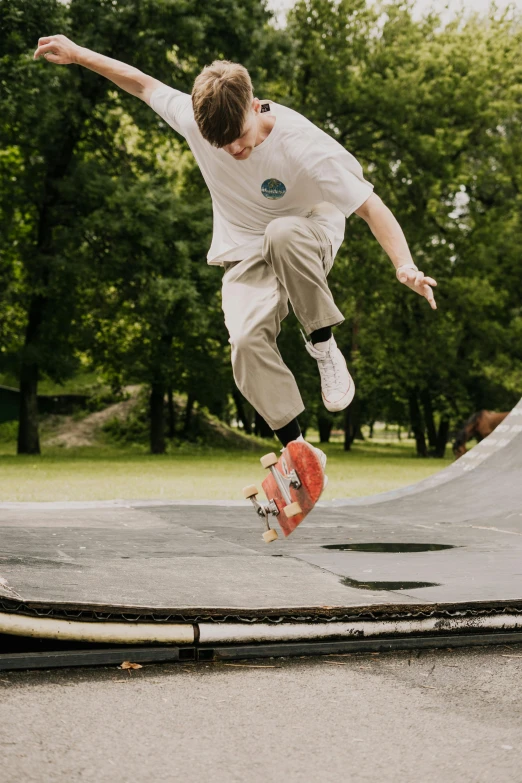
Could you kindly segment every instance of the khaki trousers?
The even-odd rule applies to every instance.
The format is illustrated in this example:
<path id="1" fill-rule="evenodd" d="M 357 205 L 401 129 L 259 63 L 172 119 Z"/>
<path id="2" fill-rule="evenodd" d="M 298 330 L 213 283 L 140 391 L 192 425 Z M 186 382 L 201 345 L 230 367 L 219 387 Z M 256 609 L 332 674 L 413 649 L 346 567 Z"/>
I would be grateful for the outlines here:
<path id="1" fill-rule="evenodd" d="M 333 263 L 331 244 L 321 225 L 310 218 L 293 216 L 274 219 L 266 228 L 262 250 L 238 262 L 226 263 L 222 289 L 222 306 L 230 338 L 233 373 L 238 389 L 274 430 L 283 427 L 305 409 L 295 378 L 283 361 L 276 342 L 281 323 L 289 312 L 288 301 L 307 335 L 319 328 L 339 324 L 345 319 L 335 304 L 327 283 L 327 276 Z"/>

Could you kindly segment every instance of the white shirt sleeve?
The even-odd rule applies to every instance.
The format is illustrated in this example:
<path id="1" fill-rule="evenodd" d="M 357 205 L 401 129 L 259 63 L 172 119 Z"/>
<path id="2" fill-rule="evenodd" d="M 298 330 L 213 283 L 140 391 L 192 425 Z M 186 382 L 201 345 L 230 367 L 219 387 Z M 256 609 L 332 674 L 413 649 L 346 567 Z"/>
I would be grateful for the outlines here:
<path id="1" fill-rule="evenodd" d="M 150 100 L 150 107 L 158 114 L 177 132 L 186 137 L 185 129 L 187 125 L 193 118 L 192 100 L 190 95 L 182 92 L 167 85 L 162 85 L 151 93 Z"/>
<path id="2" fill-rule="evenodd" d="M 369 197 L 375 187 L 364 179 L 361 167 L 361 177 L 357 176 L 347 165 L 347 161 L 341 155 L 340 158 L 329 158 L 324 160 L 320 168 L 320 178 L 318 183 L 323 195 L 324 200 L 334 204 L 347 218 L 357 210 Z"/>
<path id="3" fill-rule="evenodd" d="M 313 178 L 320 189 L 324 200 L 336 206 L 347 218 L 365 202 L 373 191 L 374 185 L 364 179 L 362 167 L 356 158 L 335 140 L 315 127 L 313 134 L 313 143 L 308 145 L 306 159 Z"/>

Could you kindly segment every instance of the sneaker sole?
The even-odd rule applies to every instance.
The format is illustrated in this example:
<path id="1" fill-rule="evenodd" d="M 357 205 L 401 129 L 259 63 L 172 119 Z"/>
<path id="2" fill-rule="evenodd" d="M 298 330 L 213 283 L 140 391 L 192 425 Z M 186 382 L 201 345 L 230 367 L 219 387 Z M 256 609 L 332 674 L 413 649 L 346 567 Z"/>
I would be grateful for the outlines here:
<path id="1" fill-rule="evenodd" d="M 352 379 L 352 382 L 350 388 L 346 394 L 338 401 L 334 403 L 328 403 L 323 395 L 323 402 L 327 410 L 331 412 L 338 412 L 344 409 L 349 406 L 353 399 L 355 395 L 355 386 Z"/>

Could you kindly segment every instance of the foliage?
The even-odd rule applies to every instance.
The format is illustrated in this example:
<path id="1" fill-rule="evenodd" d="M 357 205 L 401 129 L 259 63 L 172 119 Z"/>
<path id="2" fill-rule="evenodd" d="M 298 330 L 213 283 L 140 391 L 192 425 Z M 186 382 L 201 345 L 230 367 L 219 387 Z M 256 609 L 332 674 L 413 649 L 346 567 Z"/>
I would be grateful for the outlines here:
<path id="1" fill-rule="evenodd" d="M 20 451 L 40 451 L 35 414 L 37 381 L 43 374 L 56 381 L 64 380 L 79 368 L 79 354 L 88 350 L 115 386 L 132 375 L 153 385 L 176 382 L 179 388 L 201 387 L 201 349 L 215 359 L 216 377 L 224 378 L 221 388 L 230 383 L 211 325 L 217 286 L 208 284 L 208 273 L 195 268 L 204 263 L 209 229 L 209 200 L 200 177 L 187 177 L 184 192 L 176 192 L 176 179 L 186 165 L 183 145 L 143 103 L 119 91 L 107 80 L 78 66 L 62 67 L 31 59 L 39 37 L 57 29 L 84 46 L 134 65 L 159 79 L 188 91 L 195 75 L 209 60 L 225 56 L 243 60 L 261 83 L 264 71 L 253 62 L 252 52 L 269 57 L 279 33 L 267 26 L 268 15 L 261 0 L 250 0 L 239 5 L 229 0 L 222 3 L 154 0 L 72 0 L 67 6 L 55 0 L 8 0 L 2 5 L 0 63 L 1 96 L 0 166 L 11 166 L 16 175 L 2 180 L 0 207 L 10 229 L 3 239 L 0 275 L 3 280 L 1 330 L 6 360 L 18 364 L 22 398 L 26 403 L 21 422 Z M 216 385 L 208 400 L 217 409 Z M 223 341 L 223 326 L 216 332 Z M 194 356 L 194 374 L 189 359 Z"/>
<path id="2" fill-rule="evenodd" d="M 442 29 L 437 13 L 413 23 L 408 5 L 400 2 L 370 8 L 363 0 L 308 0 L 297 3 L 290 20 L 295 56 L 294 77 L 287 89 L 287 98 L 358 157 L 376 191 L 399 219 L 418 267 L 438 280 L 437 313 L 396 282 L 388 261 L 366 226 L 354 216 L 347 224 L 347 238 L 331 274 L 331 287 L 347 318 L 338 341 L 352 360 L 366 420 L 389 415 L 400 421 L 408 417 L 407 402 L 412 394 L 426 400 L 441 418 L 460 419 L 479 407 L 510 407 L 521 393 L 516 381 L 522 367 L 522 342 L 513 340 L 520 317 L 521 270 L 517 248 L 521 241 L 520 140 L 522 58 L 520 17 L 457 19 Z"/>
<path id="3" fill-rule="evenodd" d="M 0 373 L 18 376 L 26 407 L 21 419 L 20 451 L 39 452 L 34 406 L 39 379 L 60 383 L 87 368 L 102 374 L 115 393 L 128 383 L 146 383 L 163 421 L 163 397 L 169 388 L 227 421 L 232 387 L 228 340 L 221 313 L 219 271 L 204 264 L 213 224 L 210 199 L 188 147 L 150 108 L 97 74 L 76 66 L 62 67 L 31 59 L 39 37 L 58 30 L 84 46 L 131 64 L 187 92 L 201 67 L 217 57 L 242 61 L 252 73 L 256 94 L 291 105 L 333 136 L 362 162 L 366 176 L 399 220 L 418 266 L 438 280 L 436 313 L 395 280 L 389 261 L 364 222 L 353 215 L 330 277 L 332 291 L 347 320 L 335 333 L 354 373 L 358 392 L 353 412 L 359 423 L 382 419 L 417 426 L 419 452 L 426 431 L 432 453 L 439 452 L 450 428 L 478 408 L 508 409 L 521 393 L 522 371 L 521 163 L 522 31 L 520 14 L 457 17 L 444 27 L 435 11 L 414 22 L 410 0 L 370 3 L 364 0 L 298 0 L 283 31 L 273 28 L 263 0 L 198 0 L 70 0 L 3 0 L 0 11 Z M 324 418 L 317 369 L 304 350 L 295 317 L 284 322 L 279 346 L 299 382 L 307 409 L 301 420 L 304 429 Z M 165 448 L 162 431 L 152 449 Z M 329 422 L 340 427 L 342 414 Z"/>

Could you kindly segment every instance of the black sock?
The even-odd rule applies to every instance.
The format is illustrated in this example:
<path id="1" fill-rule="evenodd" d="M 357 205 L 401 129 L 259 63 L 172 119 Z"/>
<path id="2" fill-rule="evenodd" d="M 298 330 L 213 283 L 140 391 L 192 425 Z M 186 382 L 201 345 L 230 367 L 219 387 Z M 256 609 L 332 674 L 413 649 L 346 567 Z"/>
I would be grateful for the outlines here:
<path id="1" fill-rule="evenodd" d="M 297 439 L 301 434 L 301 430 L 297 418 L 295 418 L 283 427 L 274 431 L 284 447 L 290 442 Z"/>
<path id="2" fill-rule="evenodd" d="M 311 343 L 315 345 L 316 343 L 328 341 L 332 335 L 332 326 L 327 326 L 313 331 L 310 336 Z"/>

